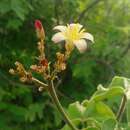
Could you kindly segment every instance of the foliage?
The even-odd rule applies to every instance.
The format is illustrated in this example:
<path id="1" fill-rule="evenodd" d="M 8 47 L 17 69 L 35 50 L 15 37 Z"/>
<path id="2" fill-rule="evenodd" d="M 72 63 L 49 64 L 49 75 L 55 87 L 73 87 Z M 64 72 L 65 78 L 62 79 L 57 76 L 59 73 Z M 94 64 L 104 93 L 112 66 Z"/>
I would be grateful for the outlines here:
<path id="1" fill-rule="evenodd" d="M 130 128 L 129 123 L 129 113 L 130 115 L 129 106 L 130 80 L 130 79 L 129 79 L 122 77 L 114 77 L 112 81 L 108 86 L 109 87 L 105 88 L 101 85 L 98 86 L 96 91 L 89 100 L 86 99 L 84 100 L 80 103 L 77 101 L 69 105 L 67 112 L 70 118 L 77 127 L 78 129 L 87 130 L 123 130 L 121 129 L 126 130 Z M 116 98 L 116 100 L 123 96 L 124 94 L 127 96 L 126 107 L 127 111 L 124 116 L 123 114 L 123 119 L 120 121 L 119 122 L 116 116 L 119 106 L 119 101 L 121 100 L 115 101 L 115 96 Z M 64 130 L 71 130 L 68 125 L 66 125 L 61 129 Z M 113 106 L 116 102 L 117 105 L 116 110 L 113 110 Z M 110 103 L 111 101 L 111 105 Z"/>
<path id="2" fill-rule="evenodd" d="M 20 61 L 26 65 L 29 65 L 35 58 L 36 38 L 35 40 L 33 25 L 35 19 L 41 19 L 43 23 L 49 38 L 52 34 L 52 27 L 58 23 L 62 24 L 74 21 L 77 21 L 83 24 L 87 29 L 87 30 L 93 34 L 96 40 L 92 48 L 88 47 L 88 51 L 83 55 L 78 53 L 74 54 L 68 64 L 68 70 L 62 74 L 62 82 L 58 88 L 58 93 L 63 105 L 66 107 L 68 103 L 74 102 L 75 100 L 82 101 L 86 98 L 89 98 L 91 94 L 95 91 L 97 85 L 101 83 L 107 87 L 113 76 L 120 75 L 130 77 L 130 71 L 129 66 L 130 62 L 129 53 L 130 25 L 129 27 L 130 9 L 130 1 L 128 0 L 80 0 L 0 0 L 0 112 L 1 110 L 0 119 L 0 130 L 16 130 L 14 129 L 21 130 L 25 129 L 54 130 L 58 125 L 58 129 L 61 125 L 61 119 L 56 110 L 52 106 L 51 102 L 48 95 L 36 92 L 36 90 L 31 90 L 30 87 L 35 88 L 34 86 L 24 85 L 17 82 L 17 79 L 13 78 L 8 75 L 8 70 L 13 64 L 15 60 L 20 59 Z M 54 52 L 57 48 L 46 38 L 48 50 L 48 57 L 53 59 Z M 114 112 L 118 112 L 115 104 L 111 107 L 113 107 Z M 49 50 L 49 46 L 53 46 L 53 49 Z M 119 99 L 114 98 L 117 103 Z M 113 104 L 110 100 L 108 104 Z M 109 93 L 105 93 L 104 95 L 109 95 Z M 121 88 L 118 93 L 122 92 Z M 111 120 L 107 122 L 113 122 Z"/>

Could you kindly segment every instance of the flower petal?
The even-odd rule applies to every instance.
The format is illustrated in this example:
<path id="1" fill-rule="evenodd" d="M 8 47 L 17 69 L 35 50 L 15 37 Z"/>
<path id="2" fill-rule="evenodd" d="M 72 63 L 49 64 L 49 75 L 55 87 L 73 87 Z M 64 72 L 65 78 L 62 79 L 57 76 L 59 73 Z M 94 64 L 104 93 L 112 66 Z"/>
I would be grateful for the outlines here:
<path id="1" fill-rule="evenodd" d="M 73 27 L 77 27 L 77 28 L 79 32 L 82 28 L 84 26 L 78 23 L 72 23 L 68 26 Z"/>
<path id="2" fill-rule="evenodd" d="M 55 43 L 61 42 L 61 41 L 65 40 L 65 36 L 60 32 L 55 34 L 54 34 L 52 38 L 52 41 Z"/>
<path id="3" fill-rule="evenodd" d="M 84 38 L 91 41 L 92 42 L 94 42 L 94 38 L 92 34 L 88 33 L 82 33 L 84 34 L 80 37 L 83 38 Z"/>
<path id="4" fill-rule="evenodd" d="M 58 30 L 62 32 L 64 32 L 65 31 L 67 27 L 65 26 L 60 25 L 56 26 L 52 29 L 54 30 Z"/>
<path id="5" fill-rule="evenodd" d="M 83 53 L 87 48 L 87 42 L 85 40 L 81 39 L 82 40 L 78 40 L 74 41 L 74 45 L 76 46 L 80 53 Z"/>

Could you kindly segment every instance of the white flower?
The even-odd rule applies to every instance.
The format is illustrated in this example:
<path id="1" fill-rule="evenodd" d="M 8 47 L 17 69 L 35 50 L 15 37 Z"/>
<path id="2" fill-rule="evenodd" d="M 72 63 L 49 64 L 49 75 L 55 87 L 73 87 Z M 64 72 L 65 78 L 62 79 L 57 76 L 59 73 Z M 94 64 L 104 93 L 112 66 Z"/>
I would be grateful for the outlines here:
<path id="1" fill-rule="evenodd" d="M 52 40 L 54 43 L 58 43 L 62 41 L 66 41 L 66 47 L 67 51 L 69 48 L 70 52 L 74 47 L 75 46 L 81 53 L 84 52 L 87 48 L 87 41 L 85 40 L 88 40 L 92 42 L 94 42 L 94 38 L 93 38 L 92 34 L 91 34 L 87 32 L 84 31 L 86 30 L 81 27 L 83 27 L 82 25 L 77 23 L 78 24 L 73 23 L 71 24 L 70 24 L 66 26 L 59 25 L 55 27 L 54 26 L 54 30 L 58 30 L 61 31 L 53 35 Z"/>

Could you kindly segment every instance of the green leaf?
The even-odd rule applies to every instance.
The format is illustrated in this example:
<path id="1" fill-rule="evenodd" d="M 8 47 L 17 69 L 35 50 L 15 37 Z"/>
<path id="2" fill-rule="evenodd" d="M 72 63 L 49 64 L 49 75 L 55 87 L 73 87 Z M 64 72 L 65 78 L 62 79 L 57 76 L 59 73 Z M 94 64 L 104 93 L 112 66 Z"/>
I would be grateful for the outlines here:
<path id="1" fill-rule="evenodd" d="M 11 10 L 10 5 L 10 0 L 1 0 L 0 3 L 0 11 L 3 15 L 4 14 L 10 11 Z M 7 3 L 8 3 L 8 4 L 7 5 Z"/>
<path id="2" fill-rule="evenodd" d="M 11 7 L 12 9 L 22 21 L 23 20 L 25 19 L 25 16 L 27 12 L 27 10 L 24 5 L 23 0 L 11 0 Z"/>
<path id="3" fill-rule="evenodd" d="M 116 120 L 112 119 L 107 119 L 109 120 L 105 120 L 103 123 L 101 130 L 114 130 L 114 129 L 116 126 Z"/>
<path id="4" fill-rule="evenodd" d="M 83 118 L 85 110 L 87 109 L 83 106 L 77 101 L 77 102 L 70 104 L 68 110 L 68 114 L 71 120 L 72 119 Z"/>
<path id="5" fill-rule="evenodd" d="M 111 118 L 115 119 L 116 118 L 113 112 L 107 105 L 100 101 L 100 102 L 91 101 L 88 105 L 86 109 L 86 112 L 85 113 L 86 117 L 92 117 L 99 121 L 101 121 L 101 122 L 106 119 Z"/>
<path id="6" fill-rule="evenodd" d="M 44 118 L 43 117 L 43 109 L 45 106 L 45 104 L 41 104 L 35 103 L 36 104 L 31 104 L 28 109 L 25 116 L 25 119 L 30 121 L 31 122 L 35 121 L 37 115 L 39 118 L 40 119 Z"/>
<path id="7" fill-rule="evenodd" d="M 88 103 L 89 105 L 89 100 L 86 99 L 84 100 L 83 101 L 81 104 L 82 105 L 85 107 L 87 107 Z"/>
<path id="8" fill-rule="evenodd" d="M 97 113 L 98 113 L 103 116 L 106 117 L 110 117 L 115 119 L 116 118 L 114 113 L 113 112 L 107 105 L 102 102 L 98 102 L 96 103 L 96 107 Z"/>
<path id="9" fill-rule="evenodd" d="M 26 108 L 15 105 L 10 104 L 8 107 L 10 107 L 7 109 L 15 115 L 18 116 L 23 116 L 24 117 L 27 111 L 27 109 Z"/>
<path id="10" fill-rule="evenodd" d="M 77 129 L 81 123 L 81 120 L 79 119 L 74 119 L 76 120 L 71 120 L 73 124 L 74 124 Z M 70 125 L 69 127 L 67 123 L 61 130 L 72 130 L 70 127 Z"/>
<path id="11" fill-rule="evenodd" d="M 54 116 L 54 120 L 57 127 L 61 122 L 61 116 L 59 112 L 57 111 L 53 111 Z"/>
<path id="12" fill-rule="evenodd" d="M 11 19 L 8 21 L 7 28 L 15 29 L 17 29 L 22 25 L 22 21 L 18 19 Z"/>
<path id="13" fill-rule="evenodd" d="M 130 130 L 130 126 L 129 126 L 124 130 Z"/>
<path id="14" fill-rule="evenodd" d="M 86 125 L 87 129 L 89 127 L 94 127 L 100 129 L 101 127 L 101 123 L 96 120 L 95 119 L 90 117 L 91 118 L 86 118 L 85 122 L 84 123 L 88 124 Z"/>
<path id="15" fill-rule="evenodd" d="M 118 86 L 113 87 L 109 88 L 105 88 L 100 85 L 99 87 L 98 85 L 98 89 L 94 94 L 91 99 L 91 100 L 100 101 L 106 99 L 112 98 L 112 97 L 124 94 L 124 89 L 122 87 Z"/>
<path id="16" fill-rule="evenodd" d="M 90 127 L 82 129 L 83 130 L 101 130 L 99 128 L 93 127 Z"/>
<path id="17" fill-rule="evenodd" d="M 130 83 L 130 79 L 123 77 L 115 76 L 109 86 L 110 87 L 120 86 L 126 88 L 126 84 L 125 83 L 126 81 Z"/>
<path id="18" fill-rule="evenodd" d="M 66 125 L 60 130 L 71 130 L 71 128 L 67 125 Z"/>
<path id="19" fill-rule="evenodd" d="M 6 109 L 8 106 L 9 105 L 3 102 L 0 102 L 0 110 Z"/>

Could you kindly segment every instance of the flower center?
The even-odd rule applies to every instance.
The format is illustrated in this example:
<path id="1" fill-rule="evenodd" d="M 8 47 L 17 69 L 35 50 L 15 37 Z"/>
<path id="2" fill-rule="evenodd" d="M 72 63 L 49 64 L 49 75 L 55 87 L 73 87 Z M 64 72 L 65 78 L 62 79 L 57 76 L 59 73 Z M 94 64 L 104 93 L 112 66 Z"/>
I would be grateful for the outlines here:
<path id="1" fill-rule="evenodd" d="M 81 35 L 79 26 L 77 24 L 75 25 L 70 26 L 72 25 L 68 25 L 68 26 L 64 34 L 65 36 L 65 38 L 66 36 L 69 41 L 78 40 L 81 38 Z"/>

